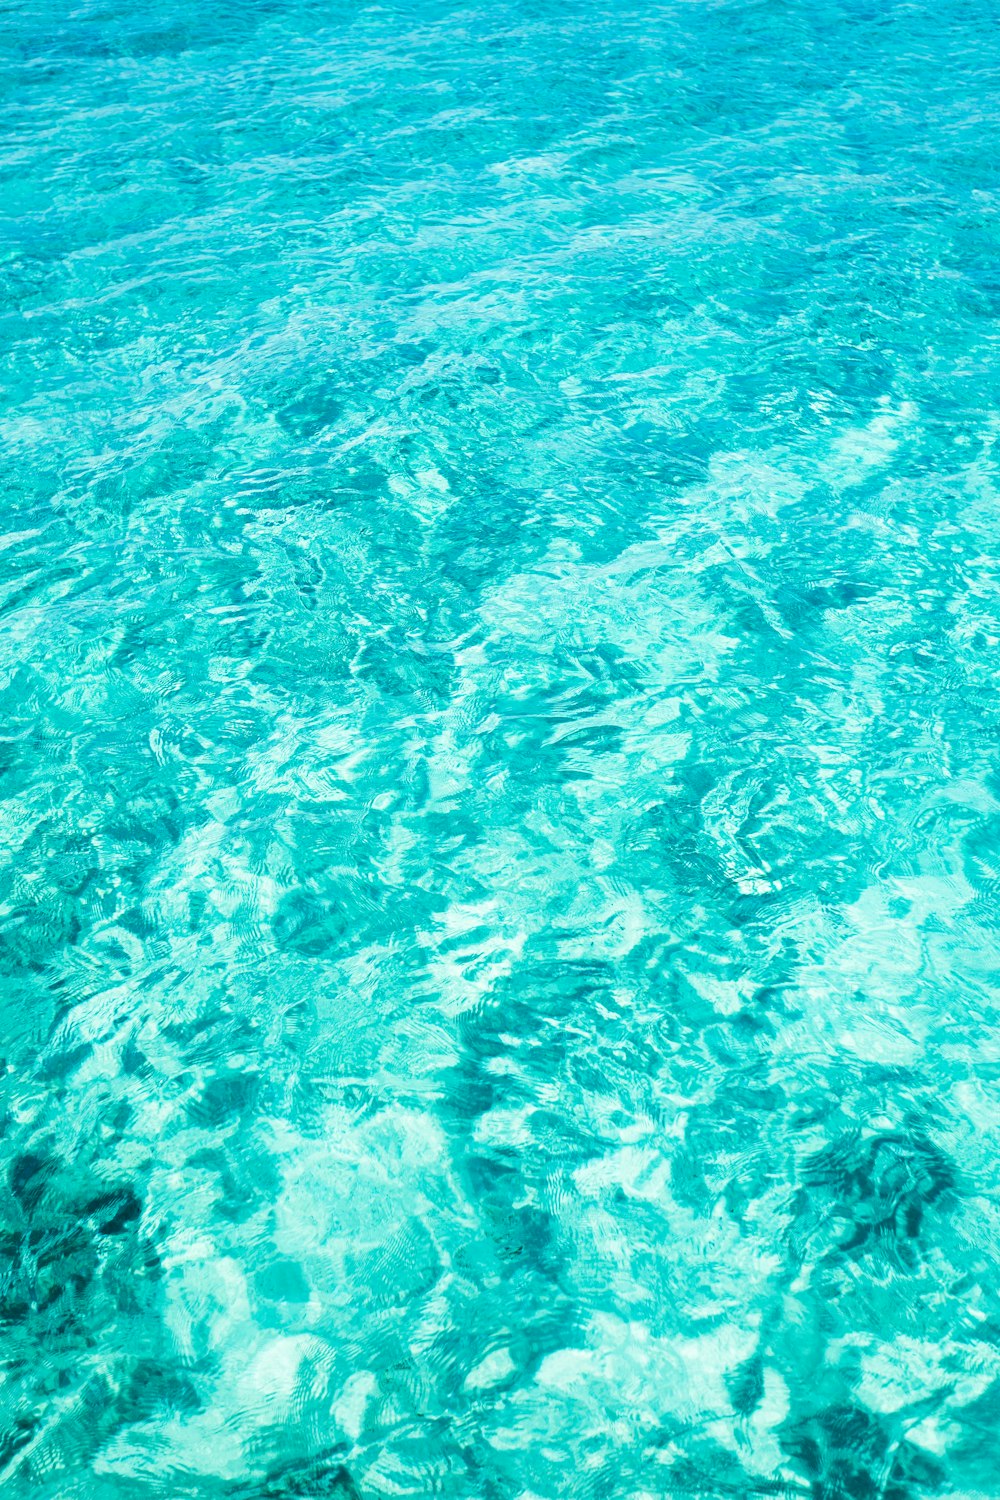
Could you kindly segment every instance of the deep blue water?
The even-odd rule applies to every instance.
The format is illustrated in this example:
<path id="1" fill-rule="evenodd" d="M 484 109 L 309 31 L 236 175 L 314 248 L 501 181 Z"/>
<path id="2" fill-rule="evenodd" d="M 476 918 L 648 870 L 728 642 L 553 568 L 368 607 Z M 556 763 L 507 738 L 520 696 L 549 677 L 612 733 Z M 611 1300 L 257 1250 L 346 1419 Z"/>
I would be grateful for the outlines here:
<path id="1" fill-rule="evenodd" d="M 481 5 L 99 0 L 4 0 L 0 14 L 0 1481 L 10 1500 L 426 1500 L 751 1500 L 997 1500 L 1000 1465 L 1000 12 L 986 0 L 495 1 Z"/>

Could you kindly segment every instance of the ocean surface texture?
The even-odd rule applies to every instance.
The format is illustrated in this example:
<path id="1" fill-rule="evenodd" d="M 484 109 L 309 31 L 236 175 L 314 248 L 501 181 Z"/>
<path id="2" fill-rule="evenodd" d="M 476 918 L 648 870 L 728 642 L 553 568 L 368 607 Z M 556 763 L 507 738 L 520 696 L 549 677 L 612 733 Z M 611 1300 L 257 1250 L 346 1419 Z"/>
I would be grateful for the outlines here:
<path id="1" fill-rule="evenodd" d="M 1000 1478 L 1000 29 L 991 0 L 408 0 L 366 7 L 337 0 L 4 0 L 0 12 L 0 977 L 0 1487 L 6 1500 L 997 1500 Z"/>

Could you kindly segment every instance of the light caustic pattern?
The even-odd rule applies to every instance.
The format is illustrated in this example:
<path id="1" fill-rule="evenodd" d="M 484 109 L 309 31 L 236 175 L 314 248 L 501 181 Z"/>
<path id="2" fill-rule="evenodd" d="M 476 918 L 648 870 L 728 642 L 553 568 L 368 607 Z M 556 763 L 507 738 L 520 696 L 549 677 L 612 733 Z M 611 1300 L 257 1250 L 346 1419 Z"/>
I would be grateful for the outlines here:
<path id="1" fill-rule="evenodd" d="M 7 0 L 1 12 L 2 391 L 0 1354 L 0 1480 L 11 1500 L 510 1499 L 798 1496 L 819 1500 L 994 1500 L 1000 1489 L 1000 709 L 998 62 L 996 10 L 982 0 L 829 0 L 344 4 Z"/>

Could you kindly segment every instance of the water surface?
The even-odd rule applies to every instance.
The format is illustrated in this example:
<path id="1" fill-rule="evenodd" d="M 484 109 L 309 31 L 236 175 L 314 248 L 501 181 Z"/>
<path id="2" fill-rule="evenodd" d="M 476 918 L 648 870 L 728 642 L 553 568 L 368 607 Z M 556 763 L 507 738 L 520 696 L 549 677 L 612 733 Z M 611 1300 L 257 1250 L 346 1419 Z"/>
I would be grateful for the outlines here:
<path id="1" fill-rule="evenodd" d="M 348 4 L 6 0 L 0 11 L 0 611 L 0 1158 L 0 1479 L 12 1500 L 654 1499 L 993 1500 L 1000 1487 L 1000 716 L 999 33 L 986 0 L 711 0 Z"/>

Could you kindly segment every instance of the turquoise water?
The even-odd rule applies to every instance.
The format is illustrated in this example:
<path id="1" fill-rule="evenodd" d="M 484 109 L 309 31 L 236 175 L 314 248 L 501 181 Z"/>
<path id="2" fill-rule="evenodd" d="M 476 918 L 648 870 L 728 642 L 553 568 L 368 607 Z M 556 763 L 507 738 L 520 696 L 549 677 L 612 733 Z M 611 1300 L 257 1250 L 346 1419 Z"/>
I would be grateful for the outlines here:
<path id="1" fill-rule="evenodd" d="M 448 1500 L 746 1500 L 995 1500 L 1000 1491 L 1000 217 L 1000 32 L 986 0 L 719 0 L 329 4 L 7 0 L 0 11 L 0 437 L 2 441 L 0 1323 L 0 1482 L 12 1500 L 444 1497 Z"/>

